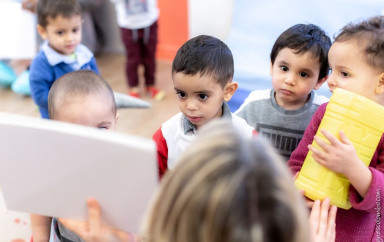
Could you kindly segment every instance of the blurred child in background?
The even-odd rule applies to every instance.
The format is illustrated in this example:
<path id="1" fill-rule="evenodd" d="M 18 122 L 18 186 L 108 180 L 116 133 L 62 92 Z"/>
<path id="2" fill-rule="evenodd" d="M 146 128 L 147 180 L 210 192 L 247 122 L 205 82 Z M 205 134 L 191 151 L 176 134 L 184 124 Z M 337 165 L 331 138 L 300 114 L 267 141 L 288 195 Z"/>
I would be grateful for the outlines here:
<path id="1" fill-rule="evenodd" d="M 156 100 L 160 100 L 164 98 L 165 92 L 156 88 L 155 72 L 156 64 L 156 48 L 158 36 L 158 24 L 159 10 L 157 6 L 157 0 L 111 0 L 115 5 L 117 18 L 117 22 L 120 27 L 122 40 L 125 47 L 126 55 L 126 65 L 125 70 L 129 88 L 129 95 L 136 97 L 140 97 L 139 79 L 138 70 L 140 64 L 144 65 L 145 90 L 146 94 Z"/>
<path id="2" fill-rule="evenodd" d="M 45 41 L 41 49 L 32 62 L 30 69 L 30 81 L 31 95 L 34 101 L 38 106 L 42 118 L 49 118 L 48 111 L 48 94 L 51 87 L 55 80 L 64 74 L 73 71 L 84 69 L 92 70 L 99 75 L 99 71 L 93 53 L 85 46 L 80 43 L 82 38 L 82 24 L 81 7 L 77 0 L 39 0 L 37 3 L 37 9 L 38 25 L 37 29 L 39 34 Z"/>

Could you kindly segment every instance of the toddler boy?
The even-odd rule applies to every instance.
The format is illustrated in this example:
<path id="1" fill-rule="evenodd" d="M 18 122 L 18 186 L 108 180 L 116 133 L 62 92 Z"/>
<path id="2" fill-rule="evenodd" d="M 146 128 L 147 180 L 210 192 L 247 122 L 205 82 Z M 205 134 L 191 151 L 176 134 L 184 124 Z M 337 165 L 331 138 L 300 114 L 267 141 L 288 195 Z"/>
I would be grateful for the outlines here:
<path id="1" fill-rule="evenodd" d="M 82 23 L 81 8 L 77 0 L 39 0 L 37 3 L 37 10 L 38 24 L 37 29 L 40 36 L 45 41 L 40 51 L 31 63 L 30 72 L 30 81 L 31 95 L 34 101 L 38 106 L 42 118 L 49 118 L 48 111 L 48 93 L 54 81 L 64 74 L 73 71 L 84 69 L 92 70 L 99 75 L 99 71 L 93 53 L 85 46 L 80 44 L 82 37 Z"/>
<path id="2" fill-rule="evenodd" d="M 259 134 L 269 139 L 278 152 L 288 160 L 292 152 L 297 146 L 302 137 L 309 122 L 314 113 L 320 105 L 329 99 L 325 97 L 316 95 L 313 90 L 317 90 L 326 80 L 328 72 L 328 61 L 327 56 L 331 43 L 330 39 L 321 28 L 312 24 L 296 24 L 285 31 L 279 36 L 275 42 L 270 55 L 271 60 L 270 71 L 273 89 L 263 90 L 256 90 L 251 92 L 240 108 L 234 113 L 246 120 L 248 124 L 255 128 Z"/>
<path id="3" fill-rule="evenodd" d="M 254 131 L 244 120 L 231 114 L 230 110 L 227 104 L 237 89 L 238 85 L 236 82 L 232 82 L 234 71 L 234 65 L 232 53 L 226 44 L 214 37 L 205 35 L 200 35 L 184 43 L 178 51 L 173 61 L 172 68 L 172 78 L 179 105 L 180 112 L 164 123 L 154 134 L 153 138 L 157 145 L 158 154 L 159 176 L 162 177 L 167 170 L 173 168 L 183 150 L 186 149 L 195 138 L 197 130 L 211 120 L 217 118 L 225 118 L 232 119 L 233 123 L 241 128 L 247 136 L 251 137 Z"/>

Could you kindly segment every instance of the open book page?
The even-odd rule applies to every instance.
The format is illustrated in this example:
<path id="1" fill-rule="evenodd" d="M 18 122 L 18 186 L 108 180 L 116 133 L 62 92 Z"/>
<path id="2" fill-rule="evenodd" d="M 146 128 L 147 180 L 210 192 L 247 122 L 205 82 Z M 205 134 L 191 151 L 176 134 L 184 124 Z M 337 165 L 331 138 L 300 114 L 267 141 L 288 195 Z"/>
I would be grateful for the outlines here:
<path id="1" fill-rule="evenodd" d="M 10 114 L 0 113 L 0 147 L 2 155 L 0 161 L 0 184 L 8 210 L 39 214 L 48 216 L 81 219 L 86 219 L 87 215 L 86 204 L 86 199 L 92 197 L 98 200 L 103 210 L 104 221 L 110 225 L 131 232 L 138 232 L 142 217 L 153 194 L 157 187 L 157 166 L 154 142 L 150 139 L 126 135 L 112 131 L 105 131 L 77 125 Z"/>

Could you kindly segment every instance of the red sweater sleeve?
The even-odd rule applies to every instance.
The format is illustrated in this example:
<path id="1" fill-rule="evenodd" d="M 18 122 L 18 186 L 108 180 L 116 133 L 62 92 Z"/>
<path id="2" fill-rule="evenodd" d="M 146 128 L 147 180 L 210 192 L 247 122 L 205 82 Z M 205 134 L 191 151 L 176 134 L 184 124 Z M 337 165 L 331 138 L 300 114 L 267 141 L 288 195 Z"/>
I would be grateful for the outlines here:
<path id="1" fill-rule="evenodd" d="M 328 103 L 323 103 L 317 110 L 313 116 L 304 133 L 303 137 L 299 143 L 297 148 L 293 151 L 288 162 L 288 166 L 294 175 L 299 171 L 300 171 L 305 159 L 308 152 L 308 145 L 312 143 L 325 112 Z"/>
<path id="2" fill-rule="evenodd" d="M 365 197 L 366 198 L 362 198 L 353 186 L 350 186 L 350 191 L 349 196 L 352 206 L 357 209 L 367 211 L 371 213 L 378 213 L 378 203 L 380 203 L 379 209 L 384 207 L 384 199 L 381 198 L 384 197 L 384 138 L 384 134 L 381 139 L 374 155 L 369 166 L 369 168 L 372 174 L 372 181 L 368 191 Z"/>
<path id="3" fill-rule="evenodd" d="M 162 177 L 168 169 L 167 163 L 168 155 L 168 149 L 166 141 L 162 133 L 161 128 L 159 128 L 153 135 L 153 139 L 156 143 L 157 153 L 158 163 L 158 167 L 159 179 L 163 178 Z"/>

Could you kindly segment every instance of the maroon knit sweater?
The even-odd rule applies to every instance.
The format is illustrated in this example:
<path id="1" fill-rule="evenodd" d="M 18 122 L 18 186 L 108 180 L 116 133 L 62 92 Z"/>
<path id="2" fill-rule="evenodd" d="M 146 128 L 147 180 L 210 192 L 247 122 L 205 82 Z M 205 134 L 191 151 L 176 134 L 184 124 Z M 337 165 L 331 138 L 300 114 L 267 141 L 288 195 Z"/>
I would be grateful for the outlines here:
<path id="1" fill-rule="evenodd" d="M 377 148 L 370 163 L 369 168 L 372 173 L 372 183 L 369 188 L 367 195 L 364 199 L 358 194 L 354 187 L 350 186 L 349 198 L 353 207 L 348 210 L 338 208 L 336 219 L 336 241 L 345 242 L 355 242 L 360 241 L 364 242 L 375 241 L 384 241 L 384 151 L 384 136 L 382 136 Z M 311 144 L 326 110 L 327 102 L 318 108 L 307 128 L 301 141 L 296 149 L 292 154 L 288 162 L 288 166 L 294 174 L 300 171 L 308 151 L 307 145 Z"/>

